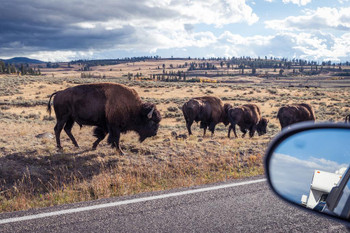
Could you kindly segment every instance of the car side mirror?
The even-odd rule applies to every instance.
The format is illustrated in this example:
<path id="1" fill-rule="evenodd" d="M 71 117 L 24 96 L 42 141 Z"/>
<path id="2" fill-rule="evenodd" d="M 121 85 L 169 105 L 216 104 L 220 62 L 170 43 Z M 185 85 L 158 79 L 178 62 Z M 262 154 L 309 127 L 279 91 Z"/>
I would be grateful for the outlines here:
<path id="1" fill-rule="evenodd" d="M 350 163 L 350 124 L 337 123 L 300 123 L 294 125 L 278 134 L 270 144 L 265 156 L 265 169 L 268 182 L 275 193 L 283 199 L 302 208 L 323 214 L 342 221 L 350 222 L 350 171 L 349 167 Z"/>

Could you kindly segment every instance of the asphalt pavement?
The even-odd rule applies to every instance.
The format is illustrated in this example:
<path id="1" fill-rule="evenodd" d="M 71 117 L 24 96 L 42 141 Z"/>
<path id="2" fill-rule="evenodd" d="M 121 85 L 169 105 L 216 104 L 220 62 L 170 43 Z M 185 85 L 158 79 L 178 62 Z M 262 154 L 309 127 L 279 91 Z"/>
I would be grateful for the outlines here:
<path id="1" fill-rule="evenodd" d="M 347 232 L 346 228 L 341 223 L 308 213 L 286 203 L 275 196 L 269 188 L 264 176 L 250 178 L 186 189 L 171 190 L 162 192 L 145 193 L 133 196 L 121 197 L 32 210 L 0 214 L 0 232 L 140 232 L 278 232 Z"/>

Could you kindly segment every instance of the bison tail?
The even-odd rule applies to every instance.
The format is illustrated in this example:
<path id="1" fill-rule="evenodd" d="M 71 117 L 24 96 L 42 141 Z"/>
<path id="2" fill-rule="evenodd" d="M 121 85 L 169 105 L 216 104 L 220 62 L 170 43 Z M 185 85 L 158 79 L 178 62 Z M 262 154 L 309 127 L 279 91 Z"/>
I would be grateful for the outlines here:
<path id="1" fill-rule="evenodd" d="M 189 117 L 192 116 L 193 116 L 193 111 L 191 107 L 190 107 L 188 103 L 185 103 L 182 107 L 183 114 L 186 120 L 189 120 Z"/>
<path id="2" fill-rule="evenodd" d="M 54 93 L 50 96 L 49 101 L 47 107 L 47 111 L 49 114 L 50 117 L 51 115 L 51 98 L 59 92 L 56 92 Z"/>
<path id="3" fill-rule="evenodd" d="M 345 118 L 345 123 L 349 123 L 350 121 L 350 115 L 347 115 Z"/>
<path id="4" fill-rule="evenodd" d="M 229 111 L 232 109 L 229 109 L 227 113 L 227 116 L 230 124 L 231 122 L 232 126 L 234 124 L 236 124 L 236 120 L 232 117 L 231 112 L 233 111 Z"/>

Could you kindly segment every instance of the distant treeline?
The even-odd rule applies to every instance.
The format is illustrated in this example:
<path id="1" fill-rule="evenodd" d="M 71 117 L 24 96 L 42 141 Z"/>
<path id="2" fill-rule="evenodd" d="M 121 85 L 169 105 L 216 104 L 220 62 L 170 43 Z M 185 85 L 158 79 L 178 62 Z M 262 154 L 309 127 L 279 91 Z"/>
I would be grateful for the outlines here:
<path id="1" fill-rule="evenodd" d="M 5 62 L 0 60 L 0 74 L 16 74 L 27 75 L 25 74 L 32 75 L 40 75 L 41 73 L 40 68 L 30 67 L 29 64 L 18 64 L 14 65 L 14 64 L 5 63 Z"/>
<path id="2" fill-rule="evenodd" d="M 114 65 L 124 63 L 137 62 L 149 60 L 155 60 L 162 59 L 158 56 L 145 56 L 141 57 L 134 57 L 128 58 L 114 59 L 110 59 L 92 60 L 77 60 L 69 62 L 72 64 L 85 64 L 91 66 L 97 66 Z"/>
<path id="3" fill-rule="evenodd" d="M 116 59 L 88 60 L 78 60 L 70 62 L 70 64 L 79 64 L 87 66 L 85 67 L 99 66 L 112 65 L 124 63 L 137 62 L 151 60 L 193 60 L 193 63 L 190 64 L 189 70 L 204 69 L 210 70 L 217 69 L 217 67 L 210 63 L 217 63 L 219 60 L 221 68 L 225 66 L 228 68 L 234 67 L 245 68 L 279 68 L 290 69 L 294 66 L 312 66 L 317 67 L 324 66 L 322 67 L 332 68 L 344 66 L 349 66 L 350 62 L 346 61 L 347 62 L 336 63 L 329 61 L 317 62 L 319 61 L 312 61 L 301 59 L 293 59 L 270 57 L 265 56 L 264 58 L 238 57 L 233 57 L 229 58 L 223 57 L 201 58 L 190 58 L 192 57 L 184 58 L 162 58 L 159 56 L 144 56 L 140 57 L 135 57 Z"/>
<path id="4" fill-rule="evenodd" d="M 177 65 L 177 68 L 187 68 L 187 71 L 206 70 L 216 70 L 220 68 L 228 70 L 235 70 L 239 69 L 241 74 L 245 74 L 245 69 L 250 69 L 252 74 L 254 75 L 257 69 L 279 69 L 281 75 L 285 69 L 293 69 L 293 73 L 298 73 L 317 74 L 324 70 L 336 72 L 342 72 L 341 76 L 348 76 L 350 72 L 349 66 L 350 62 L 346 61 L 347 62 L 336 63 L 329 61 L 318 62 L 301 59 L 293 59 L 270 57 L 265 56 L 264 58 L 238 57 L 233 57 L 229 58 L 225 57 L 199 58 L 193 58 L 189 57 L 185 58 L 162 58 L 159 56 L 143 56 L 141 57 L 135 57 L 115 59 L 87 60 L 76 60 L 68 63 L 68 68 L 73 67 L 70 65 L 78 64 L 80 67 L 79 71 L 90 71 L 92 66 L 99 66 L 114 65 L 124 63 L 130 63 L 154 60 L 184 60 L 184 65 Z M 39 75 L 41 74 L 40 69 L 46 66 L 46 68 L 56 68 L 60 67 L 61 63 L 55 63 L 47 62 L 46 64 L 33 66 L 26 64 L 11 64 L 0 60 L 0 73 L 11 74 L 20 74 Z M 158 68 L 165 70 L 165 63 L 163 66 Z M 176 68 L 171 65 L 170 64 L 170 69 Z M 346 65 L 347 69 L 343 69 Z"/>

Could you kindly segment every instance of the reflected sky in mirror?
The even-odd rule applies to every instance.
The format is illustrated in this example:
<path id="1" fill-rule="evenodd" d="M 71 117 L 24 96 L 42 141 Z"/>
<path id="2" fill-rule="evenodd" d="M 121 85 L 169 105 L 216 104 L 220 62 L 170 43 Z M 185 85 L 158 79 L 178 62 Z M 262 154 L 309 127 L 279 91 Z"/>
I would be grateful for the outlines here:
<path id="1" fill-rule="evenodd" d="M 308 195 L 309 193 L 313 175 L 315 170 L 319 170 L 334 173 L 338 171 L 342 168 L 347 168 L 350 163 L 350 131 L 347 129 L 311 129 L 313 130 L 304 131 L 291 136 L 278 145 L 273 154 L 269 165 L 271 181 L 276 190 L 283 196 L 296 203 L 301 204 L 301 199 L 302 195 Z"/>

